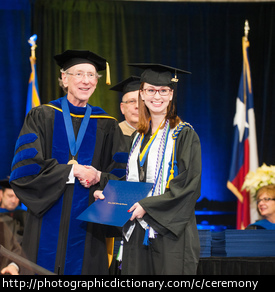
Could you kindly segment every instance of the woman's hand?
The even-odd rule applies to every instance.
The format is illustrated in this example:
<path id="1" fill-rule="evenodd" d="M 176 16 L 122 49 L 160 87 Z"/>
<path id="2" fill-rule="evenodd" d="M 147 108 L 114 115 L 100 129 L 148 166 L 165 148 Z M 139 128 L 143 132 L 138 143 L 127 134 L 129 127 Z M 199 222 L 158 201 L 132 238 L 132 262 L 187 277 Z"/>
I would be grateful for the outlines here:
<path id="1" fill-rule="evenodd" d="M 132 217 L 131 215 L 130 221 L 132 221 L 136 218 L 138 219 L 142 218 L 145 214 L 146 212 L 139 203 L 135 203 L 128 211 L 129 212 L 133 212 Z"/>
<path id="2" fill-rule="evenodd" d="M 91 186 L 96 184 L 100 181 L 101 173 L 101 172 L 91 166 L 85 166 L 81 165 L 77 164 L 79 165 L 74 165 L 74 176 L 80 181 L 81 185 L 87 188 L 91 187 Z"/>
<path id="3" fill-rule="evenodd" d="M 95 201 L 99 199 L 101 200 L 105 199 L 105 196 L 103 195 L 103 191 L 102 191 L 96 190 L 98 191 L 95 191 L 93 195 L 94 195 Z"/>

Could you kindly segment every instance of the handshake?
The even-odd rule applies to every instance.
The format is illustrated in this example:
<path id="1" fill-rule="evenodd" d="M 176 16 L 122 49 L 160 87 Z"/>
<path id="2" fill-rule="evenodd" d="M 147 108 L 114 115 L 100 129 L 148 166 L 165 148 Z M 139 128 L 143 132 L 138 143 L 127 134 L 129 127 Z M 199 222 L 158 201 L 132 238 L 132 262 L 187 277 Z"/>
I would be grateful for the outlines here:
<path id="1" fill-rule="evenodd" d="M 101 172 L 91 166 L 82 165 L 78 164 L 75 164 L 73 169 L 74 177 L 78 179 L 82 186 L 83 186 L 86 188 L 88 188 L 96 184 L 100 181 L 101 173 Z"/>

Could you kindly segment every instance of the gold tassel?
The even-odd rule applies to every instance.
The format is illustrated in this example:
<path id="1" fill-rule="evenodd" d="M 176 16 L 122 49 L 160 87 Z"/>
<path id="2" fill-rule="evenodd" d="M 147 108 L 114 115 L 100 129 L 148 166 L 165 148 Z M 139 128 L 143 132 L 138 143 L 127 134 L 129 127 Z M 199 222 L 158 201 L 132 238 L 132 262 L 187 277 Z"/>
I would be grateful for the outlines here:
<path id="1" fill-rule="evenodd" d="M 108 260 L 108 264 L 110 268 L 113 259 L 114 243 L 114 238 L 105 238 L 107 250 Z"/>
<path id="2" fill-rule="evenodd" d="M 110 72 L 110 67 L 108 62 L 106 62 L 106 83 L 107 85 L 111 85 Z"/>
<path id="3" fill-rule="evenodd" d="M 174 171 L 175 170 L 171 169 L 169 178 L 167 183 L 166 188 L 169 188 L 170 181 L 174 178 Z"/>
<path id="4" fill-rule="evenodd" d="M 175 147 L 175 142 L 176 142 L 174 139 L 173 145 L 172 160 L 172 166 L 170 171 L 170 175 L 168 181 L 166 185 L 166 188 L 169 188 L 170 182 L 174 177 L 174 163 Z"/>

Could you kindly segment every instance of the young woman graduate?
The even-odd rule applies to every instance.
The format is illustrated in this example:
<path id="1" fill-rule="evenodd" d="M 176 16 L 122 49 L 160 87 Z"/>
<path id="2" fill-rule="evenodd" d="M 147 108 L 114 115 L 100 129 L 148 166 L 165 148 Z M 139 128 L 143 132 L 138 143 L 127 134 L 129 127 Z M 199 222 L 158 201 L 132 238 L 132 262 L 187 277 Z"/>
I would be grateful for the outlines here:
<path id="1" fill-rule="evenodd" d="M 185 71 L 158 64 L 130 64 L 130 65 L 145 69 L 141 76 L 141 84 L 139 96 L 139 124 L 138 129 L 134 137 L 128 160 L 126 175 L 126 181 L 132 181 L 149 182 L 154 184 L 147 197 L 136 203 L 127 211 L 132 213 L 131 219 L 123 226 L 123 239 L 122 274 L 166 275 L 170 274 L 196 274 L 200 248 L 195 216 L 195 204 L 200 195 L 201 181 L 201 150 L 198 136 L 190 124 L 184 122 L 176 115 L 175 100 L 175 85 L 178 80 L 176 76 L 172 78 L 172 73 L 190 73 Z M 102 199 L 104 196 L 98 192 L 94 193 L 95 198 Z M 105 174 L 101 173 L 101 183 Z"/>

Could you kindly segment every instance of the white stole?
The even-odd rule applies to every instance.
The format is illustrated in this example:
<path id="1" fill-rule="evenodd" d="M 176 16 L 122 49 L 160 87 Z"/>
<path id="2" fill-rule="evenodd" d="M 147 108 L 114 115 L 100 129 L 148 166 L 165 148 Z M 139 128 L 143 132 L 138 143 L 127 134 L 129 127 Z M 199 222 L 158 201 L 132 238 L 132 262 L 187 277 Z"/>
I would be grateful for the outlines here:
<path id="1" fill-rule="evenodd" d="M 163 156 L 162 149 L 158 150 L 160 145 L 163 132 L 165 128 L 159 130 L 153 143 L 149 151 L 147 159 L 146 180 L 146 182 L 155 183 L 155 177 L 159 172 L 161 161 Z M 169 163 L 171 159 L 173 148 L 173 141 L 172 136 L 174 129 L 170 129 L 168 134 L 166 146 L 164 150 L 164 157 L 162 167 L 162 175 L 159 175 L 155 191 L 153 195 L 155 196 L 163 194 L 165 190 L 167 182 Z M 141 138 L 132 152 L 129 158 L 128 165 L 128 181 L 132 181 L 139 182 L 139 174 L 138 165 L 137 161 L 140 153 Z M 135 223 L 130 221 L 123 227 L 123 232 L 126 239 L 128 241 L 135 227 Z M 142 219 L 137 219 L 143 228 L 146 229 L 149 225 Z M 149 235 L 149 238 L 153 236 L 154 231 L 150 226 L 150 232 L 152 236 Z M 148 193 L 147 197 L 152 195 L 152 190 Z M 135 137 L 134 142 L 138 138 L 139 132 Z"/>

